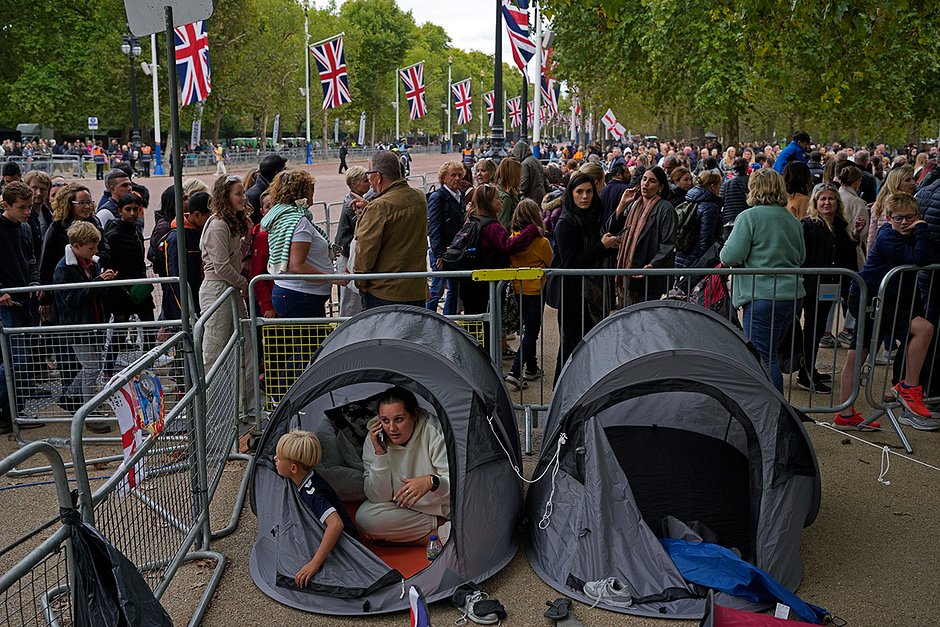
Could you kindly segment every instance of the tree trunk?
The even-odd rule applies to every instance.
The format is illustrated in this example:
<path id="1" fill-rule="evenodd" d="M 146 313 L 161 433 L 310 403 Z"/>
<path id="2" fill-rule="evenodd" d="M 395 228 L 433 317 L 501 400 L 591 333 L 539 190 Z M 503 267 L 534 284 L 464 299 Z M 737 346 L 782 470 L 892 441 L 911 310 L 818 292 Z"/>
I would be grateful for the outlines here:
<path id="1" fill-rule="evenodd" d="M 259 150 L 263 152 L 267 150 L 267 145 L 266 141 L 267 137 L 267 126 L 269 115 L 267 107 L 265 107 L 262 119 L 262 123 L 260 131 L 259 146 Z"/>
<path id="2" fill-rule="evenodd" d="M 219 140 L 222 117 L 222 111 L 223 107 L 221 99 L 217 98 L 216 102 L 215 117 L 214 127 L 213 134 L 213 143 L 218 145 Z"/>

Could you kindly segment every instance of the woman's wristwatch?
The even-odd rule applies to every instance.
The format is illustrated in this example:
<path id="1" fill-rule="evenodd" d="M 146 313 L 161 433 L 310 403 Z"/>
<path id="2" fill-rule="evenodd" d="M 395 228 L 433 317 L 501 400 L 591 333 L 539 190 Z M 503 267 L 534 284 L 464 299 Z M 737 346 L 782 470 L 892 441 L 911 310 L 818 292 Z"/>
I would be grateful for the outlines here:
<path id="1" fill-rule="evenodd" d="M 430 490 L 433 492 L 437 491 L 440 487 L 441 483 L 440 477 L 434 474 L 430 475 L 431 479 L 431 486 Z"/>

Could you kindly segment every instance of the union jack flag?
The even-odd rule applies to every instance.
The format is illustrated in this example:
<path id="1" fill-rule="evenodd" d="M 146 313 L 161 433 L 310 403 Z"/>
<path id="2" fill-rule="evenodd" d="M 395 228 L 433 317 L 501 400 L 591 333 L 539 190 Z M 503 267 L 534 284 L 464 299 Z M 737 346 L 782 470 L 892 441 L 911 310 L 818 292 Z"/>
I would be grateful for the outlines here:
<path id="1" fill-rule="evenodd" d="M 410 119 L 415 120 L 424 116 L 427 110 L 425 92 L 425 88 L 423 78 L 423 61 L 399 71 L 400 76 L 405 88 L 405 96 L 409 104 L 410 110 Z"/>
<path id="2" fill-rule="evenodd" d="M 458 114 L 457 125 L 465 125 L 470 123 L 472 119 L 471 110 L 472 99 L 471 94 L 471 80 L 468 78 L 463 81 L 456 83 L 451 86 L 456 108 Z"/>
<path id="3" fill-rule="evenodd" d="M 520 71 L 525 72 L 525 67 L 535 54 L 536 50 L 535 43 L 530 39 L 528 19 L 527 1 L 519 0 L 516 6 L 509 0 L 503 0 L 502 9 L 514 60 Z"/>
<path id="4" fill-rule="evenodd" d="M 206 100 L 211 91 L 211 81 L 208 46 L 208 40 L 204 20 L 174 28 L 175 60 L 182 96 L 181 106 Z"/>
<path id="5" fill-rule="evenodd" d="M 322 109 L 329 109 L 338 107 L 351 101 L 348 83 L 347 68 L 344 57 L 343 36 L 341 35 L 331 40 L 315 46 L 311 46 L 310 50 L 314 57 L 317 64 L 324 98 Z"/>
<path id="6" fill-rule="evenodd" d="M 521 124 L 522 119 L 521 108 L 521 97 L 516 97 L 507 101 L 507 109 L 510 121 L 510 128 L 518 128 Z"/>
<path id="7" fill-rule="evenodd" d="M 484 93 L 483 97 L 485 105 L 485 109 L 488 116 L 490 126 L 493 127 L 495 119 L 495 99 L 494 101 L 495 91 L 489 91 L 491 92 Z"/>
<path id="8" fill-rule="evenodd" d="M 530 100 L 527 104 L 527 125 L 530 129 L 532 127 L 534 119 L 534 102 Z"/>
<path id="9" fill-rule="evenodd" d="M 543 101 L 553 114 L 558 112 L 558 96 L 560 91 L 560 87 L 553 78 L 548 78 L 544 73 L 541 79 L 541 93 Z"/>

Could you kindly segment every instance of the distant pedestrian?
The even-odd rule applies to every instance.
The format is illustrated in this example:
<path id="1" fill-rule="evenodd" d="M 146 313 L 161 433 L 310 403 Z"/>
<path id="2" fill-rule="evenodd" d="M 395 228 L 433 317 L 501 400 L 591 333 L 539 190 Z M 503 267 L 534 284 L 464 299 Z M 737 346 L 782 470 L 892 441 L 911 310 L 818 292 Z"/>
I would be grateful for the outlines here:
<path id="1" fill-rule="evenodd" d="M 348 148 L 347 141 L 343 140 L 339 150 L 340 163 L 338 173 L 343 174 L 348 168 L 346 160 L 348 153 Z"/>

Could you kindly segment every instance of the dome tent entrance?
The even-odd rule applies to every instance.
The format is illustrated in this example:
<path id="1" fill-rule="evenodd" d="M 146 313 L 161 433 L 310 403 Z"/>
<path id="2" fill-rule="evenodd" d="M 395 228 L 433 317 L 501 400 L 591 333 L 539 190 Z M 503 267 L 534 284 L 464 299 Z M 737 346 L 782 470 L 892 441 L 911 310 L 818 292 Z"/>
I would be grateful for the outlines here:
<path id="1" fill-rule="evenodd" d="M 739 550 L 744 557 L 792 590 L 799 584 L 802 572 L 799 551 L 802 528 L 814 521 L 819 505 L 819 474 L 813 449 L 797 413 L 771 385 L 755 351 L 729 323 L 708 310 L 684 303 L 663 300 L 630 307 L 602 321 L 575 350 L 560 375 L 545 424 L 545 433 L 536 476 L 551 464 L 561 435 L 565 435 L 554 485 L 548 478 L 531 487 L 527 496 L 530 539 L 529 561 L 541 578 L 557 590 L 592 604 L 581 588 L 584 582 L 616 577 L 627 584 L 634 598 L 656 599 L 624 609 L 600 605 L 612 610 L 657 617 L 694 618 L 702 616 L 705 603 L 681 576 L 658 539 L 674 534 L 675 522 L 705 527 L 718 544 Z M 553 488 L 551 518 L 539 524 Z M 736 600 L 727 597 L 721 603 L 735 606 Z"/>
<path id="2" fill-rule="evenodd" d="M 480 581 L 495 574 L 511 560 L 517 548 L 518 519 L 522 504 L 522 489 L 504 449 L 508 451 L 514 465 L 520 465 L 520 448 L 511 403 L 500 375 L 480 346 L 464 331 L 440 315 L 414 307 L 396 306 L 371 309 L 344 323 L 327 338 L 311 364 L 282 399 L 259 443 L 251 493 L 251 505 L 258 519 L 258 536 L 251 555 L 250 572 L 257 586 L 275 600 L 300 610 L 341 615 L 358 615 L 408 609 L 408 596 L 401 597 L 402 586 L 417 585 L 429 601 L 449 597 L 457 586 L 466 581 Z M 279 437 L 296 426 L 319 434 L 325 453 L 335 437 L 334 426 L 324 412 L 368 397 L 397 384 L 415 393 L 423 410 L 439 420 L 447 447 L 450 477 L 452 532 L 440 556 L 414 575 L 407 578 L 384 562 L 367 547 L 344 535 L 308 588 L 301 591 L 291 584 L 294 564 L 306 562 L 322 537 L 322 527 L 298 500 L 295 489 L 274 472 L 273 457 Z"/>

